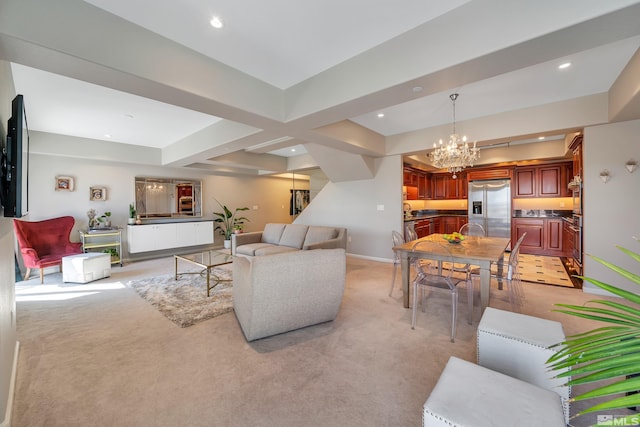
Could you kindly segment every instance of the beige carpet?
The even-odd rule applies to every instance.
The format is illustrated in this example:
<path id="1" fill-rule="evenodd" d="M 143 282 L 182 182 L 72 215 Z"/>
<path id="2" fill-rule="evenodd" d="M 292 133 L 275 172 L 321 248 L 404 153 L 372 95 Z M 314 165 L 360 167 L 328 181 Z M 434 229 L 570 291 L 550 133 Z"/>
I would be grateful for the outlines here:
<path id="1" fill-rule="evenodd" d="M 543 256 L 524 254 L 520 254 L 518 266 L 521 280 L 535 283 L 560 286 L 573 287 L 574 286 L 562 263 L 561 259 L 557 257 Z"/>
<path id="2" fill-rule="evenodd" d="M 56 274 L 45 275 L 45 285 L 39 285 L 39 277 L 17 286 L 17 329 L 20 348 L 12 427 L 46 426 L 250 426 L 255 427 L 420 426 L 422 407 L 450 356 L 476 361 L 476 330 L 481 312 L 477 306 L 472 326 L 460 315 L 455 343 L 449 342 L 450 306 L 448 295 L 433 293 L 427 300 L 426 312 L 419 312 L 415 331 L 411 329 L 411 311 L 402 307 L 402 292 L 397 288 L 389 298 L 392 264 L 348 257 L 345 295 L 337 320 L 247 344 L 232 311 L 184 329 L 176 326 L 124 284 L 130 280 L 172 273 L 173 258 L 137 262 L 114 268 L 112 277 L 89 284 L 55 288 Z M 594 297 L 572 288 L 536 285 L 524 282 L 526 297 L 523 313 L 561 321 L 566 333 L 577 333 L 593 327 L 594 323 L 550 311 L 554 302 L 581 304 Z M 505 309 L 511 307 L 504 293 L 492 288 L 491 306 Z M 577 419 L 573 424 L 580 427 L 596 423 L 595 415 Z M 466 300 L 463 292 L 459 303 L 462 311 Z M 574 410 L 585 404 L 575 403 Z"/>

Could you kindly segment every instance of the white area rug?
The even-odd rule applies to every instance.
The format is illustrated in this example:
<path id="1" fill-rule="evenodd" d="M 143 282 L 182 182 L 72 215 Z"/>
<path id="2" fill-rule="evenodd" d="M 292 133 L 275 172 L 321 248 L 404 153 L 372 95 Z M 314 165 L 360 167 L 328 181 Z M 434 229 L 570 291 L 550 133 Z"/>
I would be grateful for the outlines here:
<path id="1" fill-rule="evenodd" d="M 211 296 L 207 298 L 206 279 L 198 274 L 183 274 L 176 281 L 174 275 L 166 275 L 140 280 L 129 281 L 126 285 L 132 288 L 144 299 L 154 306 L 166 317 L 182 328 L 187 327 L 233 310 L 232 291 L 232 282 L 222 282 L 211 290 Z M 226 280 L 231 280 L 231 271 L 226 269 L 214 268 L 212 274 Z"/>

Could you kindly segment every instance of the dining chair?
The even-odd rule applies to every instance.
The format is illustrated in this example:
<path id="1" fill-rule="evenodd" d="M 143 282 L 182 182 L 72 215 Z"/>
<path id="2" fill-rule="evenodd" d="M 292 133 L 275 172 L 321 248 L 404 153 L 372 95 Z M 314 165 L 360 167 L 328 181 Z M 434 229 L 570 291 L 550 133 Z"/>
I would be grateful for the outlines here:
<path id="1" fill-rule="evenodd" d="M 509 301 L 513 311 L 520 312 L 525 297 L 518 268 L 519 256 L 521 245 L 527 234 L 525 231 L 512 248 L 507 261 L 500 265 L 501 268 L 492 268 L 491 277 L 498 280 L 498 289 L 502 289 L 502 283 L 506 283 Z M 479 269 L 475 268 L 471 270 L 471 282 L 475 284 L 475 279 L 479 277 Z"/>
<path id="2" fill-rule="evenodd" d="M 408 242 L 413 241 L 418 239 L 417 233 L 416 233 L 414 228 L 410 227 L 405 227 L 405 242 Z"/>
<path id="3" fill-rule="evenodd" d="M 449 269 L 441 268 L 441 264 L 434 262 L 423 264 L 415 264 L 416 272 L 416 276 L 413 282 L 413 298 L 412 329 L 415 329 L 418 301 L 418 288 L 421 288 L 421 301 L 423 313 L 425 310 L 425 303 L 424 292 L 427 288 L 448 293 L 451 297 L 451 342 L 455 342 L 455 338 L 457 319 L 458 285 L 464 282 L 469 282 L 465 279 L 461 279 L 452 277 L 453 270 Z M 431 240 L 421 240 L 413 246 L 412 251 L 444 254 L 442 263 L 453 263 L 453 258 L 447 244 Z M 470 283 L 467 283 L 468 297 L 468 323 L 471 324 L 473 305 L 473 288 Z"/>
<path id="4" fill-rule="evenodd" d="M 400 263 L 400 254 L 394 251 L 393 269 L 391 286 L 389 296 L 392 296 L 393 291 L 396 278 L 397 267 Z M 402 245 L 404 243 L 404 239 L 401 233 L 397 231 L 393 230 L 392 233 L 392 241 L 393 247 Z"/>
<path id="5" fill-rule="evenodd" d="M 484 228 L 481 224 L 475 223 L 466 223 L 459 228 L 459 233 L 465 236 L 472 236 L 485 237 L 486 233 Z M 468 280 L 470 280 L 471 269 L 472 267 L 469 263 L 463 264 L 455 263 L 457 264 L 453 264 L 453 268 L 454 272 L 466 274 Z"/>

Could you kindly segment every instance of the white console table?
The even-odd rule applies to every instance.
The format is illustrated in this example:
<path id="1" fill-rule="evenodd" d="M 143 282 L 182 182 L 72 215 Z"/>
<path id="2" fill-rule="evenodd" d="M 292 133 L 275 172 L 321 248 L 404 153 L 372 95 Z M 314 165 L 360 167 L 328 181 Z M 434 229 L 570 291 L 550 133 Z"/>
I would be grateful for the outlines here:
<path id="1" fill-rule="evenodd" d="M 132 225 L 127 225 L 127 240 L 129 253 L 137 253 L 210 244 L 214 242 L 214 221 L 194 221 L 192 222 L 158 223 L 154 224 Z"/>

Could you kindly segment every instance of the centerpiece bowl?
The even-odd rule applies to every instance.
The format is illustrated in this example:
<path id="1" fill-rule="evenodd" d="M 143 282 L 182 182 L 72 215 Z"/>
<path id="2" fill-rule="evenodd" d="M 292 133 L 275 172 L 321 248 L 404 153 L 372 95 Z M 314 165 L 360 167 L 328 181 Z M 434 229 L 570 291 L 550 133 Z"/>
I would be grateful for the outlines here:
<path id="1" fill-rule="evenodd" d="M 465 236 L 457 232 L 453 232 L 455 233 L 448 234 L 444 234 L 443 237 L 447 242 L 454 244 L 460 244 L 465 238 Z"/>

